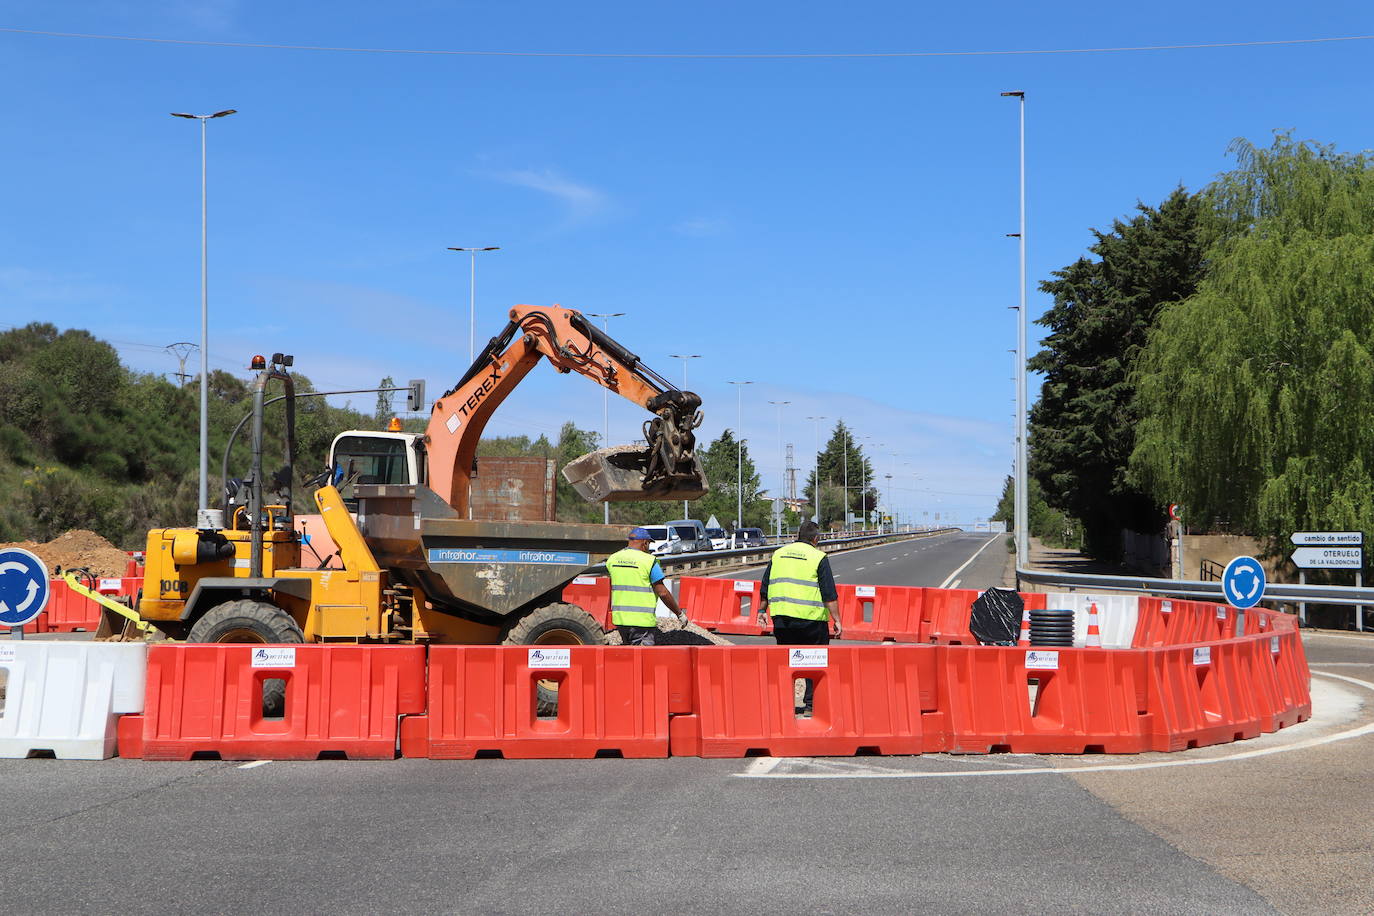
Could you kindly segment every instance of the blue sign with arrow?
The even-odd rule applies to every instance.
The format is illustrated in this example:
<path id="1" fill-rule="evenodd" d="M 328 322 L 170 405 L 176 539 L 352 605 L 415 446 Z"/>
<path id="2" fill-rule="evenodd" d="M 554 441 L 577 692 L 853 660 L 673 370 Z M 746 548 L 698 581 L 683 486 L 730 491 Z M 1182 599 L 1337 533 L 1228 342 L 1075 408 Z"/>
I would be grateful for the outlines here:
<path id="1" fill-rule="evenodd" d="M 48 571 L 44 563 L 35 554 L 20 548 L 0 549 L 0 625 L 19 627 L 35 619 L 46 606 L 50 592 Z"/>
<path id="2" fill-rule="evenodd" d="M 1233 558 L 1226 566 L 1222 576 L 1222 589 L 1227 600 L 1232 606 L 1243 609 L 1255 606 L 1262 599 L 1267 580 L 1264 569 L 1256 559 L 1246 556 Z"/>

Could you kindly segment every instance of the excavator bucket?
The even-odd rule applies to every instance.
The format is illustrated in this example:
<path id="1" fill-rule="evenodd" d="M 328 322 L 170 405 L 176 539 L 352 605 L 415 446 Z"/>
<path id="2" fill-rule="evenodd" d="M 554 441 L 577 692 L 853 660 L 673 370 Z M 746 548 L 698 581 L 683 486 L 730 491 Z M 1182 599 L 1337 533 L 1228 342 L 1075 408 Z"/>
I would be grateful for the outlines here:
<path id="1" fill-rule="evenodd" d="M 649 500 L 675 501 L 695 499 L 705 495 L 709 488 L 699 461 L 693 455 L 677 462 L 671 470 L 649 474 L 650 452 L 642 446 L 624 445 L 593 451 L 566 464 L 562 474 L 580 495 L 590 502 Z"/>

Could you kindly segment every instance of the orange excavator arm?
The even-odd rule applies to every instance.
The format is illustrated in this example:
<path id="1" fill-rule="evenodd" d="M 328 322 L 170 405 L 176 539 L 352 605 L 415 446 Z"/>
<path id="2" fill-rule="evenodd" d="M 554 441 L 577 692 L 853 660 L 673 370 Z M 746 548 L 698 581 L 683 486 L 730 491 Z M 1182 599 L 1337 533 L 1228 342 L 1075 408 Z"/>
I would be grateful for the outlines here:
<path id="1" fill-rule="evenodd" d="M 644 427 L 648 448 L 603 449 L 570 464 L 564 473 L 583 496 L 593 499 L 691 499 L 706 493 L 706 483 L 695 455 L 695 429 L 701 421 L 699 396 L 677 389 L 577 311 L 556 306 L 518 305 L 511 309 L 509 325 L 486 345 L 459 383 L 435 401 L 426 433 L 429 487 L 463 516 L 468 512 L 470 480 L 480 438 L 491 415 L 542 358 L 561 373 L 576 372 L 656 414 Z"/>

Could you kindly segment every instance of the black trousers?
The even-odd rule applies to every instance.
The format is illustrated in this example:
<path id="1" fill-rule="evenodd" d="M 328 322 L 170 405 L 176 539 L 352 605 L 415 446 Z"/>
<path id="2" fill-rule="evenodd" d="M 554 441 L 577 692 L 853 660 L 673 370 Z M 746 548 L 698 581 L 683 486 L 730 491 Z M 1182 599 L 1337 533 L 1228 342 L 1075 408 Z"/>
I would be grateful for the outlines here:
<path id="1" fill-rule="evenodd" d="M 628 625 L 616 625 L 616 629 L 622 636 L 622 645 L 655 646 L 655 636 L 658 631 L 656 627 L 644 627 Z"/>
<path id="2" fill-rule="evenodd" d="M 812 620 L 776 615 L 772 617 L 774 637 L 778 645 L 828 645 L 830 641 L 830 629 L 828 620 Z M 803 703 L 805 709 L 810 710 L 814 707 L 814 680 L 806 678 Z"/>

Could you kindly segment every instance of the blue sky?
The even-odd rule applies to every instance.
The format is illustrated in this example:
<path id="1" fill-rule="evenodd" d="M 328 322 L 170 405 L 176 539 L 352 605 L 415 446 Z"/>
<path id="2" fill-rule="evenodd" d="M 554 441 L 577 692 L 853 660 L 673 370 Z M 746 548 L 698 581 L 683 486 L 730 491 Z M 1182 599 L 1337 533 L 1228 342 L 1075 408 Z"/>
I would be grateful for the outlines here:
<path id="1" fill-rule="evenodd" d="M 1011 465 L 1017 246 L 1017 108 L 1000 90 L 1027 91 L 1030 318 L 1049 305 L 1034 285 L 1081 254 L 1097 228 L 1182 184 L 1194 190 L 1233 163 L 1225 151 L 1236 136 L 1266 144 L 1276 128 L 1351 150 L 1374 147 L 1367 86 L 1373 41 L 1135 52 L 821 59 L 672 59 L 386 54 L 126 42 L 0 32 L 5 174 L 0 235 L 0 326 L 42 319 L 112 339 L 132 368 L 174 372 L 165 343 L 199 339 L 199 127 L 167 112 L 240 111 L 210 125 L 211 366 L 239 370 L 253 352 L 287 351 L 319 387 L 346 388 L 424 376 L 435 395 L 467 366 L 468 260 L 446 246 L 501 245 L 477 263 L 478 339 L 496 334 L 511 303 L 560 304 L 591 312 L 625 312 L 610 332 L 668 378 L 682 377 L 677 353 L 694 353 L 688 385 L 705 399 L 705 440 L 736 424 L 736 393 L 726 380 L 746 380 L 742 428 L 768 487 L 777 486 L 781 442 L 792 442 L 803 470 L 814 455 L 818 414 L 824 436 L 840 416 L 862 436 L 900 511 L 968 520 L 989 514 Z M 1098 3 L 952 5 L 936 9 L 908 3 L 316 3 L 9 0 L 0 7 L 0 28 L 220 42 L 436 50 L 763 54 L 907 51 L 1011 51 L 1310 39 L 1374 33 L 1368 4 L 1176 3 L 1113 7 Z M 595 384 L 540 368 L 495 417 L 490 434 L 554 434 L 565 418 L 600 431 L 603 399 Z M 633 441 L 645 412 L 613 398 L 610 441 Z M 774 401 L 787 400 L 780 443 Z"/>

